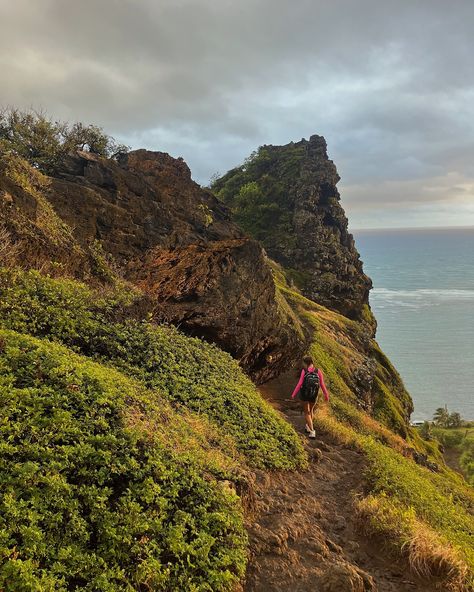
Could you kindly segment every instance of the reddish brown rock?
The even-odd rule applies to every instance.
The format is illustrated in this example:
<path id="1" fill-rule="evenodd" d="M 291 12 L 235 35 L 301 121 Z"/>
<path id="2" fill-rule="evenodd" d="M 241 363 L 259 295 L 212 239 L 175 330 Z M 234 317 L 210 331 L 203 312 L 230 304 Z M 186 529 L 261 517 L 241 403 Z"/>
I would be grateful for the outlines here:
<path id="1" fill-rule="evenodd" d="M 36 228 L 27 246 L 38 254 L 37 267 L 55 260 L 63 262 L 65 272 L 83 278 L 94 273 L 94 259 L 89 253 L 99 248 L 105 262 L 127 279 L 137 284 L 152 302 L 157 318 L 179 325 L 183 330 L 216 343 L 239 360 L 244 368 L 258 381 L 274 376 L 301 355 L 303 344 L 300 335 L 277 304 L 272 274 L 259 244 L 246 236 L 230 219 L 228 211 L 212 194 L 195 183 L 185 162 L 163 153 L 138 150 L 122 156 L 118 162 L 82 152 L 67 157 L 56 178 L 42 177 L 42 187 L 29 191 L 13 180 L 0 180 L 0 190 L 6 195 L 4 208 L 15 208 L 16 215 L 28 220 L 41 218 L 38 205 L 50 207 L 50 219 L 63 230 L 60 243 L 48 234 L 48 224 Z"/>
<path id="2" fill-rule="evenodd" d="M 244 238 L 199 243 L 170 249 L 158 247 L 149 251 L 143 259 L 131 261 L 127 269 L 127 276 L 152 297 L 157 317 L 177 324 L 189 334 L 200 336 L 221 346 L 240 360 L 243 367 L 250 368 L 255 378 L 260 381 L 269 377 L 278 369 L 283 368 L 300 350 L 300 345 L 295 336 L 293 328 L 284 323 L 275 301 L 275 289 L 271 273 L 257 242 Z"/>

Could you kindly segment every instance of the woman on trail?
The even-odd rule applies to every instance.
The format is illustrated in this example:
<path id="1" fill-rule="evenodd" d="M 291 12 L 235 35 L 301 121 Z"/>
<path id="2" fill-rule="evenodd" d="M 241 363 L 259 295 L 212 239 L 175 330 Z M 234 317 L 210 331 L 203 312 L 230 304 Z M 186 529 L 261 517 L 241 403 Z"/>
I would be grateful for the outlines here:
<path id="1" fill-rule="evenodd" d="M 306 355 L 303 359 L 303 368 L 298 382 L 290 398 L 294 399 L 300 392 L 300 399 L 302 403 L 306 422 L 305 430 L 309 437 L 314 439 L 316 436 L 313 424 L 313 415 L 320 386 L 324 394 L 326 401 L 329 401 L 329 394 L 325 385 L 322 371 L 314 367 L 312 358 Z"/>

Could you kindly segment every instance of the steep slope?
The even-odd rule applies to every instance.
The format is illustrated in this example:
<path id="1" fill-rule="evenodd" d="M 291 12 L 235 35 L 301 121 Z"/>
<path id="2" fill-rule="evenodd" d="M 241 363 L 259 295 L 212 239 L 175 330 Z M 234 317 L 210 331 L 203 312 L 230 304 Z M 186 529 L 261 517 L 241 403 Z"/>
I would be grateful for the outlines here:
<path id="1" fill-rule="evenodd" d="M 327 592 L 397 592 L 470 591 L 474 589 L 474 543 L 473 539 L 474 491 L 460 476 L 445 466 L 436 443 L 423 441 L 404 419 L 404 406 L 412 404 L 399 377 L 373 341 L 369 344 L 378 351 L 376 377 L 373 387 L 374 404 L 370 415 L 363 411 L 354 383 L 354 377 L 361 363 L 360 324 L 311 301 L 289 288 L 280 269 L 276 274 L 279 288 L 297 315 L 311 322 L 315 328 L 310 352 L 325 375 L 331 392 L 330 404 L 319 403 L 316 416 L 317 441 L 306 443 L 310 464 L 307 471 L 300 471 L 292 478 L 261 478 L 257 492 L 257 514 L 249 525 L 251 554 L 246 590 L 254 592 L 270 589 L 283 592 L 294 590 L 305 592 L 316 588 Z M 262 394 L 303 434 L 304 420 L 296 404 L 288 399 L 297 378 L 291 371 L 262 386 Z"/>
<path id="2" fill-rule="evenodd" d="M 339 201 L 340 196 L 336 186 L 340 178 L 334 164 L 327 156 L 326 143 L 323 137 L 314 135 L 309 139 L 280 146 L 264 145 L 249 157 L 243 165 L 229 171 L 226 175 L 214 181 L 212 188 L 216 195 L 231 207 L 236 221 L 252 236 L 262 242 L 271 258 L 293 272 L 293 280 L 307 297 L 323 305 L 336 310 L 352 318 L 362 318 L 372 281 L 364 274 L 352 236 L 348 231 L 348 222 Z"/>
<path id="3" fill-rule="evenodd" d="M 34 271 L 3 269 L 0 275 L 0 494 L 0 587 L 6 591 L 29 590 L 81 591 L 100 590 L 213 591 L 236 590 L 245 573 L 247 539 L 243 523 L 243 511 L 254 507 L 254 469 L 293 469 L 307 465 L 305 452 L 295 432 L 260 396 L 234 360 L 214 346 L 182 334 L 172 327 L 159 327 L 146 321 L 128 319 L 127 311 L 138 294 L 126 288 L 95 291 L 73 280 L 53 279 Z"/>
<path id="4" fill-rule="evenodd" d="M 311 334 L 310 353 L 327 378 L 332 396 L 331 405 L 319 408 L 316 420 L 321 445 L 318 451 L 309 450 L 309 456 L 319 462 L 323 450 L 324 461 L 293 481 L 296 490 L 280 481 L 265 481 L 260 491 L 260 515 L 251 523 L 251 559 L 247 590 L 264 590 L 269 581 L 273 590 L 311 590 L 315 585 L 324 591 L 403 590 L 472 590 L 474 579 L 473 511 L 474 494 L 461 477 L 445 467 L 436 443 L 424 442 L 408 424 L 413 405 L 400 377 L 374 339 L 375 321 L 368 305 L 369 280 L 364 274 L 335 188 L 338 178 L 334 164 L 327 159 L 325 139 L 313 135 L 310 139 L 280 147 L 263 146 L 242 165 L 214 182 L 213 189 L 232 208 L 234 219 L 263 244 L 277 263 L 272 264 L 279 295 Z M 289 396 L 291 380 L 283 376 L 263 387 L 265 393 L 302 432 L 302 421 L 285 400 Z M 400 579 L 401 572 L 411 570 L 423 575 L 423 581 L 412 576 Z M 380 549 L 401 566 L 392 568 L 380 555 Z"/>

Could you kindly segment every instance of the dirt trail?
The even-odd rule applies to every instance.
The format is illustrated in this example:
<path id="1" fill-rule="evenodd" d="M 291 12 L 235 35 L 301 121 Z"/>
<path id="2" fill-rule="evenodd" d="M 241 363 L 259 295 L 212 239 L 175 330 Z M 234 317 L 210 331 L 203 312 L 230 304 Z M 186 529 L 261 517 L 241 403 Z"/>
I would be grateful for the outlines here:
<path id="1" fill-rule="evenodd" d="M 406 564 L 388 556 L 380 542 L 368 541 L 358 532 L 352 505 L 352 499 L 363 491 L 364 455 L 331 442 L 325 435 L 318 435 L 316 441 L 307 440 L 306 444 L 311 462 L 308 471 L 283 474 L 260 473 L 257 477 L 257 515 L 249 526 L 251 556 L 245 588 L 246 592 L 431 592 L 437 589 L 434 582 L 424 582 L 410 574 Z M 287 400 L 296 380 L 291 372 L 261 387 L 262 394 L 285 415 L 287 419 L 300 433 L 304 430 L 304 420 L 297 404 Z"/>

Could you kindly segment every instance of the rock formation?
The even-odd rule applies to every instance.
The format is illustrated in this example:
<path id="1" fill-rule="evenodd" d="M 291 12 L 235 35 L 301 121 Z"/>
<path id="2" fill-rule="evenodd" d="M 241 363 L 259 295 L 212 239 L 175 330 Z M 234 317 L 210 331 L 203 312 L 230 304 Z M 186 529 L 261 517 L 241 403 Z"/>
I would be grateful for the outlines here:
<path id="1" fill-rule="evenodd" d="M 348 231 L 348 222 L 340 202 L 340 196 L 336 186 L 340 178 L 333 162 L 328 159 L 325 138 L 313 134 L 310 139 L 282 146 L 264 145 L 242 166 L 232 170 L 214 183 L 213 190 L 233 209 L 237 219 L 249 233 L 262 241 L 270 256 L 285 267 L 296 271 L 300 286 L 305 296 L 317 302 L 353 318 L 360 318 L 368 299 L 371 281 L 363 272 L 361 262 L 352 236 Z M 254 191 L 253 200 L 266 209 L 266 215 L 270 213 L 265 227 L 255 227 L 245 216 L 248 203 L 244 197 L 250 188 Z"/>
<path id="2" fill-rule="evenodd" d="M 157 319 L 177 324 L 186 332 L 211 340 L 230 352 L 258 382 L 271 377 L 301 354 L 303 345 L 301 334 L 285 317 L 277 302 L 272 274 L 259 244 L 246 236 L 231 220 L 227 209 L 215 196 L 192 181 L 190 170 L 182 159 L 176 159 L 164 153 L 138 150 L 122 156 L 118 162 L 82 152 L 68 156 L 54 178 L 41 175 L 22 163 L 23 176 L 9 175 L 7 170 L 0 178 L 0 189 L 3 193 L 2 218 L 16 240 L 23 229 L 23 248 L 35 252 L 35 257 L 23 258 L 23 263 L 39 266 L 46 261 L 68 266 L 63 270 L 79 278 L 96 274 L 101 263 L 139 286 L 150 301 L 149 307 Z M 41 226 L 41 208 L 48 208 L 49 223 Z M 60 230 L 58 241 L 50 233 L 52 223 Z M 37 180 L 35 188 L 24 175 L 31 174 Z M 34 226 L 35 232 L 28 231 L 27 225 Z M 21 218 L 25 223 L 13 225 Z"/>

